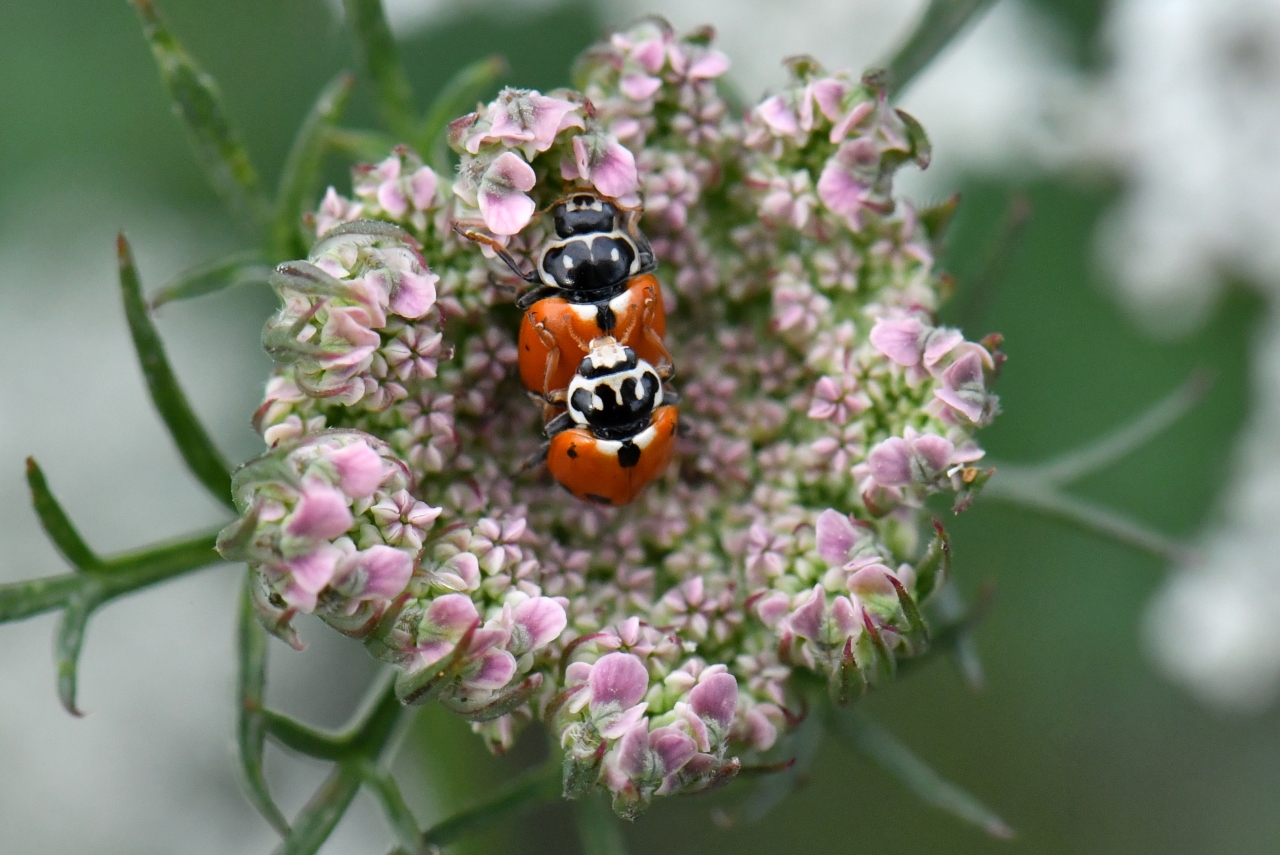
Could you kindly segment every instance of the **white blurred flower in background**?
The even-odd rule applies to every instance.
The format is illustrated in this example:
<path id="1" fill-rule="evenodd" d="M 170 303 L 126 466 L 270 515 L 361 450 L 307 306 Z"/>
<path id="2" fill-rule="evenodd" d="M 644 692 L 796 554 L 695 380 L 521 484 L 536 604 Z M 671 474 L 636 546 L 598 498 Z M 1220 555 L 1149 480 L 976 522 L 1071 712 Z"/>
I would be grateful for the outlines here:
<path id="1" fill-rule="evenodd" d="M 1262 709 L 1280 696 L 1280 495 L 1280 199 L 1280 6 L 1276 0 L 1119 0 L 1113 10 L 1107 33 L 1115 62 L 1098 110 L 1121 121 L 1112 141 L 1129 183 L 1123 200 L 1100 233 L 1102 250 L 1135 314 L 1153 328 L 1167 332 L 1186 331 L 1205 318 L 1228 281 L 1243 279 L 1262 291 L 1270 310 L 1255 343 L 1253 409 L 1236 453 L 1235 475 L 1222 504 L 1219 522 L 1205 535 L 1198 560 L 1174 574 L 1153 603 L 1149 614 L 1148 635 L 1155 656 L 1171 676 L 1211 703 L 1237 709 Z"/>

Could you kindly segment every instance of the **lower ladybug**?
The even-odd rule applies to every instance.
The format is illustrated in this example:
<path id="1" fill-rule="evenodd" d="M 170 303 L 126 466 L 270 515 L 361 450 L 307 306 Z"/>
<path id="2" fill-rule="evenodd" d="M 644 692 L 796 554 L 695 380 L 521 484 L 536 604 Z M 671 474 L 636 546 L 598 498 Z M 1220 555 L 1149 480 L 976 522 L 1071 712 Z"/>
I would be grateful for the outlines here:
<path id="1" fill-rule="evenodd" d="M 614 506 L 627 505 L 666 470 L 673 453 L 678 421 L 675 393 L 664 391 L 660 376 L 651 364 L 637 356 L 634 350 L 609 337 L 596 338 L 569 384 L 566 399 L 566 411 L 547 423 L 546 463 L 553 477 L 579 499 Z"/>

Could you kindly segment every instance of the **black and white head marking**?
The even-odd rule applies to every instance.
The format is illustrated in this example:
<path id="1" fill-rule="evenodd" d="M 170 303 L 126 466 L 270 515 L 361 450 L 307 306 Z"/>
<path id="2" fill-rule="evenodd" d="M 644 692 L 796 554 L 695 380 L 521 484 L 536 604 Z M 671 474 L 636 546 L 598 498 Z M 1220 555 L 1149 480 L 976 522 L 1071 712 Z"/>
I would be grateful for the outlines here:
<path id="1" fill-rule="evenodd" d="M 590 302 L 609 299 L 622 289 L 630 278 L 644 271 L 649 253 L 643 252 L 636 238 L 623 227 L 617 206 L 598 195 L 583 192 L 561 199 L 552 209 L 556 238 L 545 245 L 538 260 L 538 274 L 544 285 L 565 291 L 567 299 Z"/>
<path id="2" fill-rule="evenodd" d="M 568 413 L 575 424 L 589 428 L 598 436 L 605 439 L 619 439 L 634 435 L 647 427 L 652 413 L 662 400 L 662 383 L 657 373 L 650 363 L 638 358 L 631 348 L 619 344 L 611 338 L 605 337 L 595 341 L 568 388 L 567 403 Z"/>

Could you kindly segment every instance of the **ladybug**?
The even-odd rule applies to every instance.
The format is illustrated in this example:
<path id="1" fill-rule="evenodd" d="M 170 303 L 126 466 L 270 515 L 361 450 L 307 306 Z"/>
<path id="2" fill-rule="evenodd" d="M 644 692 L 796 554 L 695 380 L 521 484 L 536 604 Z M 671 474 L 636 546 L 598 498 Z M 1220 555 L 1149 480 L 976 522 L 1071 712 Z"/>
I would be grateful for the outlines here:
<path id="1" fill-rule="evenodd" d="M 524 311 L 518 338 L 520 375 L 526 387 L 551 403 L 560 403 L 581 361 L 587 356 L 593 340 L 606 336 L 634 350 L 639 358 L 651 364 L 662 378 L 670 378 L 675 370 L 664 341 L 666 322 L 659 282 L 653 274 L 657 264 L 648 241 L 636 226 L 639 209 L 622 211 L 615 203 L 591 191 L 577 191 L 555 203 L 551 208 L 556 239 L 547 242 L 539 254 L 536 272 L 526 274 L 501 244 L 477 232 L 463 231 L 465 237 L 488 244 L 521 279 L 535 286 L 516 301 Z"/>
<path id="2" fill-rule="evenodd" d="M 678 420 L 675 394 L 664 390 L 658 371 L 631 348 L 608 336 L 595 340 L 568 385 L 565 411 L 548 422 L 544 432 L 550 438 L 543 451 L 550 474 L 577 498 L 611 506 L 627 505 L 667 469 L 674 450 Z"/>

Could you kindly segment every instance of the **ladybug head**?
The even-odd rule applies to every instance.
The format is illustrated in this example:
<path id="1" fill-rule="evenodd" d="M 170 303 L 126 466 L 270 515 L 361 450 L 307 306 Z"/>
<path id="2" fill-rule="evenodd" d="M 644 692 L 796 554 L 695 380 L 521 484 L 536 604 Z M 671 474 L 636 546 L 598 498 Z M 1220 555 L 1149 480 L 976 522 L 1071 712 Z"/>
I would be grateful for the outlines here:
<path id="1" fill-rule="evenodd" d="M 639 359 L 631 348 L 619 344 L 609 336 L 593 341 L 591 350 L 583 360 L 569 387 L 567 405 L 571 418 L 576 424 L 587 426 L 603 438 L 621 438 L 639 432 L 648 421 L 662 396 L 662 385 L 658 374 L 648 362 Z"/>
<path id="2" fill-rule="evenodd" d="M 554 228 L 557 236 L 562 239 L 577 235 L 596 233 L 605 233 L 617 230 L 618 220 L 618 210 L 615 205 L 594 193 L 580 192 L 557 201 L 552 209 Z"/>

